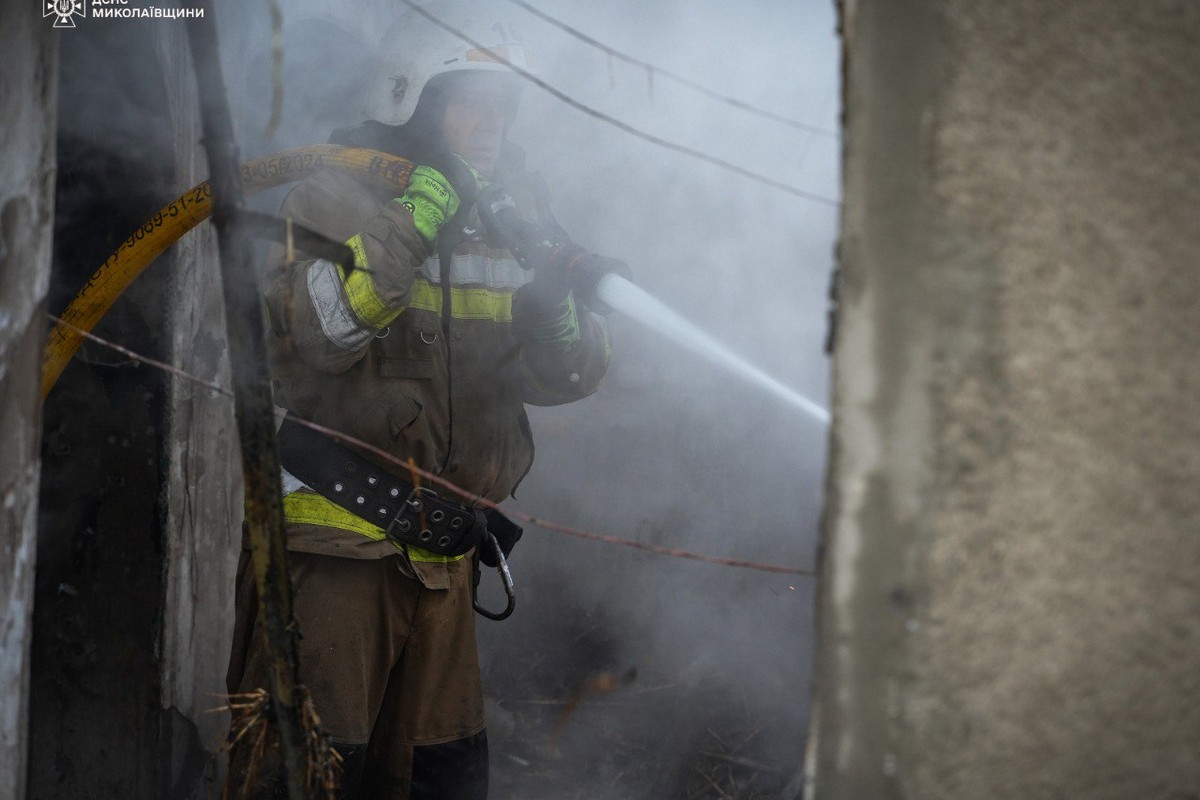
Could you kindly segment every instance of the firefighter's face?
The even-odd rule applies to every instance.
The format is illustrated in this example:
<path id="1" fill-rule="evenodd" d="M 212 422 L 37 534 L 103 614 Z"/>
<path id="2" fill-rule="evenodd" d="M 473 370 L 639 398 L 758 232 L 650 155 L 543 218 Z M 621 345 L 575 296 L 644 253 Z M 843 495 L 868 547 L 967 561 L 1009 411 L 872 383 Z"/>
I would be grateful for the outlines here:
<path id="1" fill-rule="evenodd" d="M 448 87 L 445 113 L 442 123 L 442 130 L 447 146 L 454 152 L 462 156 L 477 170 L 487 176 L 491 176 L 509 125 L 515 114 L 518 94 L 511 75 L 490 72 L 457 74 Z"/>

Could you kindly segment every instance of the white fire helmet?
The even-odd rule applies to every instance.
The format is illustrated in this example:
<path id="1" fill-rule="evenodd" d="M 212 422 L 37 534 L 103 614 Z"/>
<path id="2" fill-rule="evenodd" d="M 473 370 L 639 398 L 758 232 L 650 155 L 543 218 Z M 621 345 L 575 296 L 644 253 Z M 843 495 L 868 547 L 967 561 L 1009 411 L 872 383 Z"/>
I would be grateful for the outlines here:
<path id="1" fill-rule="evenodd" d="M 440 75 L 462 71 L 491 71 L 512 74 L 515 82 L 520 80 L 504 61 L 528 71 L 524 48 L 510 24 L 495 13 L 491 3 L 469 2 L 433 2 L 422 6 L 428 13 L 484 47 L 478 48 L 414 11 L 409 12 L 389 28 L 381 43 L 382 59 L 368 89 L 365 112 L 366 118 L 392 125 L 403 125 L 411 118 L 421 96 L 430 80 Z"/>

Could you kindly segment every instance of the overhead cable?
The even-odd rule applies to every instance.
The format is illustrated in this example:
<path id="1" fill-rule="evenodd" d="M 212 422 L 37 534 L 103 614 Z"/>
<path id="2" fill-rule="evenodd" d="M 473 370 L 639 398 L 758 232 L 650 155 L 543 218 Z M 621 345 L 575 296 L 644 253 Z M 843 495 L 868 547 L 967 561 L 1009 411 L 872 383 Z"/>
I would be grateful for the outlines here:
<path id="1" fill-rule="evenodd" d="M 547 530 L 582 539 L 623 546 L 672 557 L 772 573 L 815 577 L 816 570 L 757 562 L 741 559 L 713 556 L 578 529 L 508 508 L 503 508 L 506 515 Z M 143 355 L 74 325 L 48 312 L 47 317 L 55 323 L 74 329 L 80 336 L 121 354 L 139 364 L 143 363 L 228 397 L 234 396 L 231 390 L 215 382 L 199 377 L 171 364 Z M 292 416 L 294 420 L 305 427 L 359 447 L 409 472 L 415 472 L 423 478 L 451 490 L 461 496 L 472 496 L 471 492 L 438 475 L 401 461 L 393 455 L 353 436 L 304 419 Z M 500 509 L 500 505 L 476 494 L 473 501 L 487 508 Z"/>
<path id="2" fill-rule="evenodd" d="M 690 147 L 667 140 L 646 132 L 580 102 L 513 63 L 508 59 L 440 19 L 411 0 L 400 1 L 435 25 L 463 40 L 474 48 L 489 52 L 496 61 L 504 64 L 516 74 L 572 107 L 638 138 L 675 152 L 681 153 L 724 169 L 791 195 L 836 208 L 842 206 L 838 200 L 807 191 Z"/>
<path id="3" fill-rule="evenodd" d="M 772 112 L 731 96 L 720 93 L 679 74 L 619 51 L 531 5 L 523 0 L 507 0 L 533 15 L 612 57 L 646 70 L 652 82 L 654 75 L 660 75 L 706 96 L 747 112 L 794 128 L 837 139 L 838 133 Z"/>

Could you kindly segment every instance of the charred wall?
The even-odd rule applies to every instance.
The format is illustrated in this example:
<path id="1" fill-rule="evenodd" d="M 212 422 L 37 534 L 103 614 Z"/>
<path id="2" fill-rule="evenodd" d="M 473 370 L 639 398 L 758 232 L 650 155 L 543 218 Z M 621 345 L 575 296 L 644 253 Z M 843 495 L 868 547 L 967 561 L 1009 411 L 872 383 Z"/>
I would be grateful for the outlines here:
<path id="1" fill-rule="evenodd" d="M 30 797 L 153 796 L 160 758 L 158 732 L 158 660 L 163 566 L 161 488 L 164 379 L 120 354 L 89 343 L 70 364 L 45 404 L 31 704 Z M 155 210 L 168 187 L 173 155 L 161 121 L 167 92 L 149 28 L 93 18 L 84 36 L 59 36 L 60 82 L 54 259 L 49 307 L 61 310 L 114 249 Z M 156 358 L 165 354 L 156 332 L 161 329 L 165 299 L 162 280 L 147 274 L 95 329 L 99 335 Z"/>

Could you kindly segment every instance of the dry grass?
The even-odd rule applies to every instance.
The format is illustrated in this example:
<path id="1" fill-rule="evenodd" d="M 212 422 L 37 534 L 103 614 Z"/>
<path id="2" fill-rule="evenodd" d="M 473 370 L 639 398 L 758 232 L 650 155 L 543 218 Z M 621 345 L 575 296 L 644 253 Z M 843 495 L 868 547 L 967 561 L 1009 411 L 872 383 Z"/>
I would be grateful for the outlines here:
<path id="1" fill-rule="evenodd" d="M 232 719 L 226 749 L 229 754 L 230 768 L 221 799 L 251 798 L 256 790 L 281 779 L 281 759 L 278 735 L 273 729 L 273 713 L 270 695 L 262 688 L 252 692 L 230 695 L 226 706 L 216 709 L 229 711 Z M 306 691 L 301 690 L 303 697 L 301 712 L 305 744 L 305 783 L 309 797 L 330 800 L 337 799 L 341 776 L 341 756 L 331 746 L 321 727 L 321 722 Z"/>

